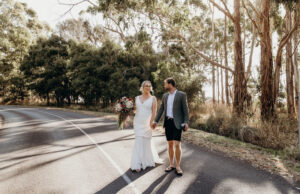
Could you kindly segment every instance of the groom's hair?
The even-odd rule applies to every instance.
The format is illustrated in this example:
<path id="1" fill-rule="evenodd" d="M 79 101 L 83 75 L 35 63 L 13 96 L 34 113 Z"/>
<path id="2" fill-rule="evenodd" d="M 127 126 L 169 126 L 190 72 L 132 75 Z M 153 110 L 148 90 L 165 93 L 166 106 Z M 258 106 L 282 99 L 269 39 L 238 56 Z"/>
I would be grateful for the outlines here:
<path id="1" fill-rule="evenodd" d="M 165 81 L 169 84 L 171 84 L 174 88 L 176 85 L 176 84 L 175 80 L 171 77 L 169 79 L 168 77 Z"/>

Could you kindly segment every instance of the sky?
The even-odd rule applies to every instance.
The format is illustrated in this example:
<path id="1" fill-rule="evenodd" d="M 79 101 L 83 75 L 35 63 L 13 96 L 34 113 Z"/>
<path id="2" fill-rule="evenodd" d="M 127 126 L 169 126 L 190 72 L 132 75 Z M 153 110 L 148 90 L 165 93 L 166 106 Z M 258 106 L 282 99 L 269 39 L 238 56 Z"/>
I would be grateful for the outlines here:
<path id="1" fill-rule="evenodd" d="M 37 12 L 38 17 L 40 21 L 46 21 L 53 29 L 57 23 L 62 21 L 68 18 L 77 18 L 81 10 L 85 10 L 89 4 L 87 3 L 83 3 L 74 7 L 72 10 L 65 15 L 64 14 L 69 10 L 70 6 L 62 5 L 59 3 L 64 3 L 77 2 L 79 1 L 65 0 L 20 0 L 20 2 L 22 2 L 27 3 L 28 7 L 32 8 L 33 9 Z"/>

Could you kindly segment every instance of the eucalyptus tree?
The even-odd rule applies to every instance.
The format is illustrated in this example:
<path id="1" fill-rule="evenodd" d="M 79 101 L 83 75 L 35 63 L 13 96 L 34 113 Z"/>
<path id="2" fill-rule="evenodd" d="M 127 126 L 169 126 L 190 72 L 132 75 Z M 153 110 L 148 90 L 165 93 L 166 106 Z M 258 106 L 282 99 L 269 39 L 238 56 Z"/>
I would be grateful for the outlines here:
<path id="1" fill-rule="evenodd" d="M 9 72 L 9 71 L 18 66 L 26 53 L 32 41 L 44 26 L 37 20 L 37 18 L 35 11 L 27 7 L 26 3 L 21 3 L 10 0 L 4 0 L 0 2 L 0 53 L 1 59 L 0 63 L 1 67 L 0 69 L 1 73 Z"/>
<path id="2" fill-rule="evenodd" d="M 58 33 L 58 34 L 66 40 L 75 40 L 79 42 L 80 43 L 87 43 L 99 46 L 101 45 L 101 43 L 109 38 L 108 34 L 98 25 L 94 25 L 94 27 L 88 20 L 81 17 L 78 19 L 68 19 L 59 23 L 56 25 Z"/>
<path id="3" fill-rule="evenodd" d="M 3 96 L 5 92 L 8 95 L 12 95 L 9 90 L 10 90 L 10 86 L 13 81 L 16 80 L 19 73 L 18 70 L 20 64 L 27 52 L 30 45 L 35 39 L 42 30 L 44 25 L 39 21 L 35 12 L 35 11 L 27 7 L 26 3 L 22 3 L 12 0 L 2 0 L 0 3 L 0 86 L 2 90 L 2 95 L 0 92 L 0 96 Z M 15 92 L 15 87 L 18 87 L 19 82 L 16 82 L 13 89 Z M 13 76 L 15 79 L 10 80 Z"/>
<path id="4" fill-rule="evenodd" d="M 293 33 L 298 29 L 299 25 L 300 16 L 299 15 L 300 3 L 296 0 L 291 0 L 287 1 L 275 0 L 279 3 L 283 3 L 287 5 L 293 5 L 295 8 L 295 21 L 292 27 L 284 33 L 279 42 L 275 60 L 275 73 L 273 73 L 274 66 L 273 55 L 272 56 L 271 24 L 270 20 L 271 16 L 271 8 L 272 2 L 268 0 L 260 2 L 260 6 L 258 9 L 258 6 L 249 0 L 242 0 L 243 7 L 245 8 L 248 17 L 255 27 L 260 38 L 261 54 L 260 74 L 261 78 L 261 95 L 260 99 L 261 105 L 261 113 L 262 119 L 266 120 L 270 120 L 275 114 L 274 108 L 279 89 L 280 72 L 282 61 L 282 51 L 284 47 L 287 43 L 292 37 Z"/>
<path id="5" fill-rule="evenodd" d="M 234 52 L 234 91 L 233 106 L 234 112 L 238 115 L 243 114 L 245 110 L 245 104 L 247 97 L 247 85 L 245 75 L 245 68 L 243 62 L 243 50 L 241 36 L 241 15 L 240 10 L 241 6 L 240 4 L 240 0 L 234 0 L 233 4 L 234 8 L 234 10 L 233 15 L 230 11 L 227 5 L 224 0 L 221 0 L 223 7 L 218 4 L 213 0 L 209 0 L 212 4 L 222 12 L 233 22 L 234 28 L 234 48 L 233 46 Z"/>
<path id="6" fill-rule="evenodd" d="M 115 13 L 120 14 L 120 12 L 125 13 L 130 16 L 132 15 L 136 16 L 140 28 L 145 28 L 153 34 L 155 40 L 158 40 L 160 49 L 164 50 L 167 56 L 169 54 L 169 50 L 172 45 L 176 45 L 178 42 L 184 45 L 183 48 L 189 50 L 188 53 L 193 53 L 199 56 L 198 57 L 199 61 L 194 61 L 195 64 L 206 64 L 212 63 L 216 66 L 225 67 L 212 60 L 208 57 L 210 49 L 201 50 L 198 48 L 208 48 L 210 44 L 207 44 L 207 35 L 209 32 L 204 28 L 200 28 L 206 17 L 201 17 L 207 15 L 206 11 L 201 11 L 200 15 L 196 15 L 194 18 L 194 24 L 189 17 L 189 9 L 187 4 L 180 3 L 176 4 L 175 1 L 169 3 L 161 1 L 145 5 L 145 3 L 137 1 L 133 2 L 127 6 L 123 5 L 116 5 L 113 3 L 99 5 L 99 9 L 110 14 Z M 185 31 L 188 35 L 190 30 L 194 30 L 194 33 L 198 32 L 198 37 L 202 38 L 197 40 L 192 35 L 185 37 Z M 207 9 L 204 4 L 197 4 L 203 9 Z M 206 41 L 206 46 L 201 44 Z M 231 71 L 231 68 L 226 68 Z M 201 32 L 204 33 L 202 37 Z M 191 40 L 193 40 L 192 45 Z"/>

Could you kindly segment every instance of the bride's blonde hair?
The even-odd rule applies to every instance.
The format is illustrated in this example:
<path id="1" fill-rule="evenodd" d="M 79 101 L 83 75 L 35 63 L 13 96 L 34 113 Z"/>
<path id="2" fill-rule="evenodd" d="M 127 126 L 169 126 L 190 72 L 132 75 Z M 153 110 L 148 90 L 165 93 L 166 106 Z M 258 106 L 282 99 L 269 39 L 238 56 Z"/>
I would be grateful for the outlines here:
<path id="1" fill-rule="evenodd" d="M 143 81 L 140 88 L 140 91 L 143 92 L 143 87 L 144 89 L 145 84 L 149 83 L 151 86 L 151 90 L 149 91 L 153 93 L 154 92 L 153 89 L 151 81 L 147 80 L 145 81 Z"/>

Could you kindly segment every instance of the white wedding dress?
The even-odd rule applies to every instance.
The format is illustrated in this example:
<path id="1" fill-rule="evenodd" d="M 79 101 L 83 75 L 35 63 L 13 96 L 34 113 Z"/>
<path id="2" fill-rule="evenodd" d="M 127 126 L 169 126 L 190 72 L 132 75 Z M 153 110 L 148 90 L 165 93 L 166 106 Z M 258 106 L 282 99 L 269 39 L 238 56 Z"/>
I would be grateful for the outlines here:
<path id="1" fill-rule="evenodd" d="M 131 161 L 131 169 L 134 170 L 140 169 L 144 169 L 148 167 L 155 167 L 155 163 L 161 164 L 164 162 L 160 159 L 151 139 L 152 139 L 152 130 L 150 126 L 150 122 L 152 113 L 152 109 L 153 95 L 143 103 L 140 101 L 139 96 L 136 99 L 136 113 L 134 119 L 133 126 L 134 124 L 135 141 Z"/>

